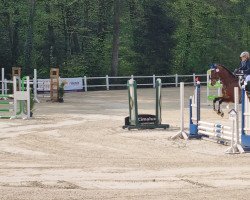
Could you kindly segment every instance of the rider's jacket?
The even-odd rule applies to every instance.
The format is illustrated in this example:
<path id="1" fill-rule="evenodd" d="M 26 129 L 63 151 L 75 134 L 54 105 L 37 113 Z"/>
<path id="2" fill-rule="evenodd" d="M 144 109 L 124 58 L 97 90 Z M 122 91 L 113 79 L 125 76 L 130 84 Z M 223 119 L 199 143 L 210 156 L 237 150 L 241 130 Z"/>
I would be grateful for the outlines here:
<path id="1" fill-rule="evenodd" d="M 242 61 L 240 64 L 240 66 L 238 70 L 242 70 L 244 74 L 245 78 L 247 75 L 250 75 L 250 60 L 249 59 L 245 61 Z"/>

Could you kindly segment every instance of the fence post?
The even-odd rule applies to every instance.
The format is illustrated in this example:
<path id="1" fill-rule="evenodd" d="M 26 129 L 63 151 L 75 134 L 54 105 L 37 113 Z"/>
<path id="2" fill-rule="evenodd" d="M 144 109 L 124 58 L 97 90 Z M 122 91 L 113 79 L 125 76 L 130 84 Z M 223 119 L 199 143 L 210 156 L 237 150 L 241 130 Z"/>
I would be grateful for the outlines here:
<path id="1" fill-rule="evenodd" d="M 210 78 L 208 72 L 207 75 L 206 80 L 207 84 L 206 82 L 207 92 L 207 103 L 209 103 L 208 100 L 208 96 L 210 95 L 209 86 Z"/>
<path id="2" fill-rule="evenodd" d="M 153 88 L 157 87 L 156 86 L 155 74 L 154 76 L 153 74 Z"/>
<path id="3" fill-rule="evenodd" d="M 195 73 L 193 73 L 193 81 L 194 87 L 196 84 L 196 80 Z"/>
<path id="4" fill-rule="evenodd" d="M 8 92 L 7 83 L 7 79 L 4 79 L 4 94 L 7 94 Z"/>
<path id="5" fill-rule="evenodd" d="M 175 74 L 175 87 L 178 87 L 178 74 Z"/>
<path id="6" fill-rule="evenodd" d="M 36 103 L 40 103 L 37 96 L 37 69 L 34 69 L 34 73 L 33 84 L 33 89 L 34 99 Z"/>
<path id="7" fill-rule="evenodd" d="M 109 89 L 109 78 L 107 74 L 106 76 L 106 87 L 108 91 Z"/>
<path id="8" fill-rule="evenodd" d="M 2 68 L 2 76 L 1 80 L 2 82 L 2 86 L 1 91 L 2 89 L 2 96 L 4 93 L 4 68 Z"/>
<path id="9" fill-rule="evenodd" d="M 85 92 L 87 92 L 87 78 L 88 77 L 84 76 L 84 84 Z"/>

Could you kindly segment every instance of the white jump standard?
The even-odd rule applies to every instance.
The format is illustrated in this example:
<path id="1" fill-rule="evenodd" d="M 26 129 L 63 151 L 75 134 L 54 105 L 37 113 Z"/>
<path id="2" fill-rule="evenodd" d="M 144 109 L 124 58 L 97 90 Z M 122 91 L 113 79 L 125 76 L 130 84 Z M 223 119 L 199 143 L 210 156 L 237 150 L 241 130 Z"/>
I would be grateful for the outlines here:
<path id="1" fill-rule="evenodd" d="M 30 118 L 30 86 L 29 77 L 24 77 L 21 81 L 20 77 L 13 76 L 13 94 L 6 94 L 0 95 L 0 103 L 1 107 L 0 112 L 5 113 L 7 113 L 7 115 L 0 115 L 1 120 L 2 119 L 23 118 Z"/>
<path id="2" fill-rule="evenodd" d="M 246 131 L 248 130 L 248 133 L 250 133 L 250 126 L 249 117 L 248 120 L 245 118 L 250 116 L 250 105 L 248 97 L 247 100 L 243 98 L 242 111 L 242 131 L 240 139 L 239 126 L 239 118 L 238 120 L 239 113 L 238 104 L 239 100 L 238 89 L 236 86 L 234 89 L 234 100 L 235 104 L 234 108 L 229 113 L 229 119 L 232 120 L 231 126 L 225 126 L 219 123 L 214 123 L 202 121 L 200 119 L 200 113 L 201 109 L 200 102 L 200 84 L 198 83 L 195 88 L 194 96 L 190 97 L 189 104 L 190 116 L 189 120 L 189 124 L 190 132 L 188 133 L 184 132 L 184 127 L 183 122 L 184 115 L 183 111 L 185 107 L 181 106 L 181 120 L 182 118 L 181 130 L 176 136 L 172 137 L 174 139 L 178 137 L 185 138 L 185 139 L 192 138 L 202 138 L 207 137 L 215 139 L 218 143 L 227 143 L 231 142 L 231 147 L 225 153 L 244 153 L 245 151 L 249 151 L 250 147 L 250 135 L 248 135 Z M 181 87 L 181 102 L 185 101 L 184 100 L 184 87 Z M 247 114 L 245 111 L 245 106 L 249 106 L 248 110 Z M 249 126 L 246 128 L 245 120 L 248 121 Z M 241 95 L 245 95 L 245 91 L 243 91 Z"/>
<path id="3" fill-rule="evenodd" d="M 131 79 L 130 79 L 127 84 L 128 88 L 129 111 L 129 116 L 125 118 L 125 124 L 122 129 L 128 128 L 129 130 L 132 129 L 149 129 L 162 128 L 164 129 L 169 128 L 169 124 L 161 124 L 162 119 L 161 118 L 161 79 L 157 79 L 156 84 L 156 111 L 155 115 L 147 114 L 138 114 L 137 93 L 137 85 L 135 80 Z"/>
<path id="4" fill-rule="evenodd" d="M 229 112 L 229 114 L 231 114 L 235 113 L 235 118 L 232 123 L 232 127 L 228 126 L 225 126 L 219 123 L 213 123 L 205 122 L 200 120 L 200 113 L 201 109 L 200 102 L 200 85 L 198 82 L 195 89 L 195 92 L 192 98 L 190 98 L 190 122 L 189 129 L 190 127 L 189 138 L 191 138 L 212 137 L 213 139 L 217 140 L 217 142 L 226 144 L 231 141 L 231 147 L 225 152 L 228 153 L 238 153 L 236 152 L 243 153 L 245 149 L 246 150 L 241 144 L 239 140 L 239 139 L 238 116 L 239 109 L 238 108 L 239 97 L 238 92 L 238 88 L 234 88 L 234 99 L 235 105 L 234 109 Z"/>
<path id="5" fill-rule="evenodd" d="M 14 81 L 5 79 L 5 70 L 3 67 L 1 70 L 1 91 L 2 95 L 7 94 L 9 90 L 7 86 L 9 86 L 6 84 L 13 84 L 13 82 Z M 29 84 L 34 86 L 33 87 L 34 101 L 37 103 L 39 103 L 37 92 L 37 83 L 38 85 L 37 78 L 37 71 L 38 70 L 34 69 L 34 75 L 33 80 L 29 80 Z M 18 70 L 13 67 L 12 70 L 12 76 L 13 74 L 12 79 L 14 76 L 14 75 L 21 78 L 21 74 L 20 70 L 19 72 L 15 72 L 15 71 L 19 71 Z"/>

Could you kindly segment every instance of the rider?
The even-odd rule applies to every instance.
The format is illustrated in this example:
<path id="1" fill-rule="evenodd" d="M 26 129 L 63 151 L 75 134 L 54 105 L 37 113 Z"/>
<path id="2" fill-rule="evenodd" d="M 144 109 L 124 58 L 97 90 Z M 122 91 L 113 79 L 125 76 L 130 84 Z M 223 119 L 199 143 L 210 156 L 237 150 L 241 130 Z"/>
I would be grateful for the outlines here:
<path id="1" fill-rule="evenodd" d="M 246 82 L 249 81 L 250 81 L 250 61 L 249 52 L 245 51 L 240 54 L 241 63 L 240 61 L 240 66 L 239 68 L 235 70 L 235 72 L 242 71 L 243 71 L 244 77 Z"/>
<path id="2" fill-rule="evenodd" d="M 245 80 L 243 84 L 245 85 L 245 87 L 248 97 L 250 94 L 250 61 L 249 52 L 245 51 L 246 52 L 242 52 L 240 56 L 241 61 L 240 66 L 238 70 L 238 71 L 241 70 L 243 71 L 244 77 Z"/>

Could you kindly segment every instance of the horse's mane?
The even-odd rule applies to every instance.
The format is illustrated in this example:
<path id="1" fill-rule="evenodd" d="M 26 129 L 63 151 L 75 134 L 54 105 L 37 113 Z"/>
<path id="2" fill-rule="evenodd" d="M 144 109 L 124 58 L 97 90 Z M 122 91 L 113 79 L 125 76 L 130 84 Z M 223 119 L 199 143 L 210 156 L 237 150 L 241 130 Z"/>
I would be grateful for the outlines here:
<path id="1" fill-rule="evenodd" d="M 217 66 L 221 66 L 222 67 L 232 76 L 236 78 L 237 78 L 228 68 L 221 64 L 217 64 Z"/>

